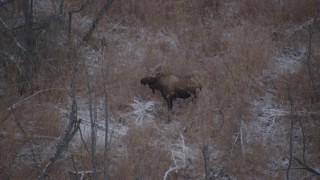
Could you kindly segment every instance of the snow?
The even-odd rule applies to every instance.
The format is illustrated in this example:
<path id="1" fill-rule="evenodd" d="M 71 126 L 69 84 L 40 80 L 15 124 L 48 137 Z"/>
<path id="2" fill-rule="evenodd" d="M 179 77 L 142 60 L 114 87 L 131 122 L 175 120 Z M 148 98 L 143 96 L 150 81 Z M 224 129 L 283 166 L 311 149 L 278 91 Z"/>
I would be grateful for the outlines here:
<path id="1" fill-rule="evenodd" d="M 193 149 L 192 148 L 187 146 L 185 142 L 185 138 L 180 132 L 180 135 L 177 143 L 174 143 L 170 145 L 169 149 L 171 152 L 171 158 L 174 164 L 174 166 L 172 167 L 168 167 L 170 168 L 166 171 L 163 179 L 166 180 L 168 176 L 172 171 L 176 171 L 180 169 L 185 168 L 189 165 L 189 163 L 193 161 L 196 157 L 197 152 Z"/>
<path id="2" fill-rule="evenodd" d="M 134 120 L 136 125 L 140 126 L 144 125 L 142 124 L 148 122 L 153 122 L 153 121 L 155 117 L 155 106 L 157 103 L 153 101 L 144 101 L 137 99 L 139 98 L 134 97 L 133 101 L 134 102 L 129 105 L 132 107 L 133 111 L 127 114 L 129 118 Z"/>
<path id="3" fill-rule="evenodd" d="M 286 118 L 290 113 L 290 107 L 286 104 L 279 104 L 276 100 L 276 87 L 268 83 L 279 79 L 284 75 L 293 73 L 299 71 L 302 67 L 307 49 L 304 45 L 301 44 L 294 47 L 289 46 L 289 45 L 281 49 L 276 49 L 273 53 L 272 62 L 262 76 L 258 78 L 260 82 L 262 81 L 266 82 L 265 87 L 265 92 L 262 96 L 251 101 L 251 119 L 249 122 L 243 123 L 243 128 L 244 138 L 246 146 L 246 150 L 250 152 L 250 144 L 254 144 L 256 142 L 260 142 L 262 147 L 268 147 L 268 151 L 275 153 L 269 161 L 268 168 L 273 169 L 278 168 L 287 167 L 288 159 L 283 153 L 283 149 L 288 149 L 288 139 L 286 135 L 288 130 L 286 124 Z M 266 169 L 264 173 L 270 174 Z M 272 146 L 269 144 L 272 143 Z"/>
<path id="4" fill-rule="evenodd" d="M 78 111 L 77 113 L 78 119 L 81 119 L 80 129 L 84 140 L 88 142 L 90 142 L 91 136 L 91 125 L 90 120 L 89 103 L 87 98 L 83 98 L 79 97 L 77 99 Z M 96 141 L 98 146 L 104 146 L 105 138 L 105 129 L 104 110 L 104 106 L 103 99 L 99 99 L 98 101 L 97 99 L 97 119 L 96 123 L 97 129 L 96 136 L 97 134 L 97 141 Z M 116 139 L 120 138 L 126 135 L 129 128 L 128 127 L 118 123 L 114 120 L 111 113 L 109 112 L 109 132 L 108 136 Z M 73 139 L 71 143 L 74 147 L 79 147 L 82 143 L 82 141 L 79 133 L 77 133 Z M 69 113 L 67 109 L 60 109 L 61 113 L 67 114 Z M 66 124 L 67 118 L 64 118 L 62 121 L 63 124 Z M 62 127 L 62 131 L 64 127 Z"/>
<path id="5" fill-rule="evenodd" d="M 277 56 L 274 57 L 275 61 L 275 66 L 273 67 L 274 69 L 272 74 L 274 74 L 278 76 L 280 75 L 289 74 L 296 72 L 301 68 L 303 60 L 304 60 L 305 54 L 307 52 L 307 48 L 304 46 L 300 45 L 300 47 L 298 48 L 287 47 L 282 50 L 282 52 L 279 52 L 279 50 L 277 50 L 273 53 Z"/>

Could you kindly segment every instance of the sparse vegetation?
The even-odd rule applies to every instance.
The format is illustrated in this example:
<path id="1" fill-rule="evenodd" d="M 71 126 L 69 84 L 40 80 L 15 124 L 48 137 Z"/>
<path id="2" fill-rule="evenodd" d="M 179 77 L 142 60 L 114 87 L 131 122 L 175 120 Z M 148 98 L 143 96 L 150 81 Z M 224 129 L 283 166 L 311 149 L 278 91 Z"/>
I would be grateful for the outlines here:
<path id="1" fill-rule="evenodd" d="M 320 44 L 319 11 L 320 3 L 316 0 L 274 0 L 268 1 L 250 0 L 226 1 L 216 0 L 168 1 L 146 0 L 131 1 L 117 0 L 108 5 L 90 35 L 86 36 L 103 5 L 110 1 L 49 1 L 33 2 L 26 0 L 27 4 L 9 1 L 0 1 L 0 179 L 33 179 L 37 178 L 64 179 L 77 179 L 81 177 L 88 179 L 144 179 L 298 179 L 310 179 L 319 177 L 320 117 L 319 107 L 320 75 L 319 70 Z M 159 92 L 153 95 L 150 89 L 140 85 L 140 79 L 148 75 L 147 68 L 162 63 L 162 72 L 185 76 L 195 74 L 203 78 L 203 87 L 194 105 L 191 100 L 175 101 L 174 110 L 169 112 Z M 105 128 L 105 107 L 103 102 L 107 102 L 108 126 L 108 146 L 104 146 Z M 61 148 L 61 141 L 71 130 L 75 133 L 71 141 L 67 141 L 66 148 Z M 107 159 L 109 172 L 104 173 L 104 163 Z M 50 170 L 42 171 L 51 162 Z M 67 126 L 73 117 L 75 124 Z M 51 161 L 56 152 L 61 153 Z M 105 156 L 104 147 L 109 147 Z M 35 8 L 31 13 L 27 8 Z M 107 72 L 107 77 L 100 72 Z"/>

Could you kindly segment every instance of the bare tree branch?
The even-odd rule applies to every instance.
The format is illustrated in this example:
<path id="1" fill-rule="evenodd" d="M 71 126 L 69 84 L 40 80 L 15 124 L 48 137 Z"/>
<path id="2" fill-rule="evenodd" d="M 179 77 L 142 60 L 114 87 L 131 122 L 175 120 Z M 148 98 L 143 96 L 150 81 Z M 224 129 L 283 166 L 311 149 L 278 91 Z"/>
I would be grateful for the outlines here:
<path id="1" fill-rule="evenodd" d="M 319 3 L 317 0 L 317 11 L 312 21 L 304 27 L 306 28 L 309 34 L 308 41 L 308 47 L 306 63 L 309 80 L 311 86 L 314 92 L 315 97 L 319 100 L 320 98 L 320 91 L 316 85 L 315 82 L 317 80 L 315 80 L 313 68 L 312 63 L 312 56 L 311 58 L 312 52 L 312 39 L 315 32 L 314 29 L 314 27 L 319 17 L 320 12 L 319 11 Z"/>
<path id="2" fill-rule="evenodd" d="M 99 22 L 102 18 L 104 14 L 105 14 L 107 10 L 110 6 L 113 1 L 114 0 L 105 0 L 104 4 L 102 8 L 99 12 L 98 15 L 93 21 L 89 30 L 83 38 L 83 41 L 87 42 L 91 37 L 92 34 Z"/>
<path id="3" fill-rule="evenodd" d="M 86 2 L 82 4 L 79 8 L 75 8 L 72 10 L 68 12 L 68 38 L 69 40 L 67 41 L 70 41 L 71 35 L 72 21 L 72 17 L 73 13 L 78 13 L 82 11 L 90 2 L 91 1 L 87 0 Z M 62 1 L 60 5 L 62 6 L 62 3 L 65 3 L 63 2 Z M 60 0 L 63 1 L 65 0 Z M 60 8 L 62 8 L 61 6 Z M 61 9 L 60 11 L 62 11 Z"/>
<path id="4" fill-rule="evenodd" d="M 60 0 L 59 8 L 59 12 L 58 16 L 61 17 L 65 16 L 64 15 L 65 1 L 67 0 Z"/>
<path id="5" fill-rule="evenodd" d="M 15 113 L 15 109 L 14 109 L 12 101 L 11 96 L 9 96 L 9 100 L 11 105 L 10 110 L 11 111 L 14 118 L 16 124 L 18 128 L 19 128 L 23 135 L 26 139 L 30 147 L 30 149 L 32 157 L 31 159 L 32 159 L 36 167 L 37 168 L 39 173 L 39 177 L 40 179 L 44 179 L 44 173 L 42 173 L 41 168 L 41 162 L 38 162 L 37 158 L 36 158 L 33 146 L 31 141 L 28 137 L 26 132 L 23 128 Z"/>
<path id="6" fill-rule="evenodd" d="M 242 107 L 240 101 L 240 97 L 239 93 L 238 86 L 236 79 L 235 80 L 234 76 L 227 63 L 223 62 L 223 63 L 226 67 L 226 68 L 230 75 L 233 81 L 235 87 L 236 99 L 238 107 L 237 110 L 237 120 L 239 131 L 239 135 L 241 147 L 242 153 L 244 153 L 244 148 L 242 134 L 242 110 L 243 112 Z"/>
<path id="7" fill-rule="evenodd" d="M 80 120 L 77 119 L 77 103 L 75 97 L 74 77 L 74 75 L 71 81 L 71 98 L 72 100 L 71 111 L 69 116 L 69 120 L 65 134 L 61 139 L 58 144 L 56 150 L 54 154 L 50 159 L 48 163 L 44 167 L 41 171 L 41 175 L 42 174 L 46 175 L 50 170 L 55 162 L 60 158 L 60 156 L 66 147 L 72 139 L 80 127 Z"/>
<path id="8" fill-rule="evenodd" d="M 83 138 L 82 132 L 80 127 L 79 129 L 80 138 L 81 140 L 84 145 L 85 149 L 90 156 L 92 156 L 92 155 L 87 146 Z"/>
<path id="9" fill-rule="evenodd" d="M 302 141 L 303 145 L 303 156 L 302 154 L 303 158 L 303 162 L 306 163 L 306 141 L 304 128 L 303 123 L 301 120 L 301 118 L 299 118 L 299 124 L 301 129 L 302 137 L 303 143 Z M 308 120 L 308 113 L 307 111 L 307 116 L 306 116 Z"/>
<path id="10" fill-rule="evenodd" d="M 171 147 L 171 157 L 174 163 L 174 166 L 172 167 L 168 167 L 170 168 L 166 171 L 163 179 L 165 180 L 169 177 L 168 176 L 172 171 L 187 168 L 190 163 L 193 158 L 194 160 L 194 153 L 185 143 L 185 139 L 181 132 L 180 134 L 180 138 L 178 143 Z"/>
<path id="11" fill-rule="evenodd" d="M 74 169 L 75 169 L 76 174 L 74 175 L 76 175 L 76 179 L 79 180 L 78 168 L 77 170 L 77 168 L 74 160 L 74 156 L 72 154 L 71 156 L 72 164 Z"/>
<path id="12" fill-rule="evenodd" d="M 75 171 L 77 172 L 73 171 L 68 171 L 71 173 L 76 175 L 76 177 L 80 176 L 79 180 L 83 180 L 84 179 L 86 175 L 93 174 L 94 174 L 94 171 L 89 171 L 91 170 L 87 171 Z M 98 172 L 100 172 L 99 170 Z"/>
<path id="13" fill-rule="evenodd" d="M 202 151 L 204 163 L 205 175 L 205 179 L 207 180 L 211 179 L 209 177 L 209 166 L 208 168 L 209 163 L 208 160 L 209 162 L 208 151 L 209 153 L 208 149 L 208 145 L 204 145 L 203 143 Z"/>
<path id="14" fill-rule="evenodd" d="M 38 91 L 30 96 L 27 97 L 22 100 L 17 102 L 8 108 L 7 110 L 12 111 L 12 110 L 17 108 L 18 106 L 19 105 L 24 102 L 34 97 L 39 94 L 49 91 L 56 90 L 66 90 L 63 88 L 50 88 L 52 89 L 47 89 L 40 91 Z"/>
<path id="15" fill-rule="evenodd" d="M 312 68 L 313 68 L 311 61 L 312 47 L 312 40 L 314 33 L 313 27 L 312 25 L 308 25 L 308 29 L 307 29 L 309 34 L 308 43 L 308 47 L 307 58 L 306 62 L 308 75 L 310 84 L 312 88 L 317 99 L 319 99 L 320 97 L 320 92 L 318 92 L 318 91 L 315 84 L 315 80 L 314 73 Z"/>
<path id="16" fill-rule="evenodd" d="M 320 170 L 315 169 L 309 166 L 308 165 L 297 158 L 292 158 L 295 160 L 301 165 L 305 168 L 304 169 L 308 170 L 310 172 L 319 176 L 320 176 Z"/>
<path id="17" fill-rule="evenodd" d="M 109 167 L 108 156 L 109 147 L 108 138 L 109 121 L 108 106 L 108 86 L 107 82 L 108 74 L 108 61 L 103 57 L 105 57 L 104 53 L 105 51 L 106 39 L 103 39 L 102 42 L 102 63 L 104 64 L 105 61 L 107 61 L 106 64 L 106 68 L 103 64 L 103 68 L 101 68 L 101 73 L 103 81 L 104 93 L 104 101 L 105 119 L 105 138 L 104 157 L 104 180 L 108 180 L 109 179 L 108 172 Z M 104 72 L 104 66 L 106 70 Z"/>
<path id="18" fill-rule="evenodd" d="M 16 36 L 13 30 L 6 24 L 4 20 L 0 17 L 0 21 L 7 31 L 11 33 L 14 40 L 18 48 L 20 48 L 23 52 L 27 52 L 27 49 L 21 45 L 19 41 L 18 41 Z"/>
<path id="19" fill-rule="evenodd" d="M 33 29 L 34 24 L 33 20 L 34 20 L 33 14 L 33 10 L 34 6 L 33 0 L 24 0 L 23 3 L 23 11 L 25 22 L 25 31 L 24 38 L 26 42 L 26 46 L 25 61 L 23 61 L 23 64 L 25 72 L 24 76 L 29 81 L 33 79 L 33 74 L 35 58 L 34 53 L 35 53 L 36 37 L 34 36 Z"/>
<path id="20" fill-rule="evenodd" d="M 93 179 L 97 180 L 97 174 L 96 153 L 96 128 L 93 105 L 93 94 L 92 85 L 89 74 L 88 69 L 89 68 L 85 65 L 85 71 L 87 80 L 87 84 L 89 103 L 89 110 L 91 129 L 91 159 L 93 171 Z M 85 62 L 83 63 L 85 64 Z"/>
<path id="21" fill-rule="evenodd" d="M 286 176 L 287 180 L 291 179 L 290 178 L 290 171 L 292 163 L 293 149 L 293 123 L 294 125 L 293 118 L 293 101 L 289 85 L 287 84 L 286 83 L 287 89 L 287 93 L 288 99 L 290 103 L 290 119 L 291 123 L 290 123 L 289 144 L 289 161 L 288 166 L 286 172 Z"/>

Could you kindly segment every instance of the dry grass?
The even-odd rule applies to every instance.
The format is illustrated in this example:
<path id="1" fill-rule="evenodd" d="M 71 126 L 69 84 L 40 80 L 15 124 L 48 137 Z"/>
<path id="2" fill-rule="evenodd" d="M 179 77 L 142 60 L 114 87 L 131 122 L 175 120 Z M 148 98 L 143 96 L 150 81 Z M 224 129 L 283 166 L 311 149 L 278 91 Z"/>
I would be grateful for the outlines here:
<path id="1" fill-rule="evenodd" d="M 221 17 L 214 13 L 224 13 L 216 6 L 210 5 L 210 1 L 161 1 L 152 0 L 126 1 L 122 0 L 114 2 L 107 14 L 109 20 L 103 20 L 91 45 L 71 43 L 68 48 L 47 40 L 48 50 L 43 52 L 44 63 L 35 75 L 35 79 L 53 79 L 39 82 L 32 89 L 36 92 L 52 89 L 41 93 L 17 108 L 16 114 L 33 141 L 43 145 L 37 153 L 44 161 L 48 161 L 44 148 L 49 144 L 43 144 L 39 137 L 57 137 L 62 134 L 59 125 L 61 117 L 53 105 L 67 102 L 67 91 L 61 89 L 69 86 L 72 75 L 76 76 L 75 82 L 78 96 L 88 97 L 84 61 L 91 63 L 86 67 L 96 69 L 90 77 L 94 93 L 94 97 L 98 99 L 103 97 L 103 78 L 99 70 L 108 71 L 108 78 L 110 110 L 114 119 L 121 118 L 121 114 L 130 111 L 129 105 L 134 97 L 164 102 L 159 93 L 153 95 L 150 89 L 140 85 L 140 79 L 148 74 L 147 69 L 161 62 L 163 72 L 170 72 L 182 75 L 198 74 L 203 78 L 204 87 L 195 104 L 188 100 L 175 102 L 170 124 L 165 124 L 168 115 L 164 103 L 160 104 L 155 125 L 139 127 L 131 126 L 127 134 L 123 137 L 125 153 L 119 155 L 116 147 L 111 147 L 110 158 L 112 172 L 110 175 L 112 179 L 161 179 L 172 163 L 171 155 L 164 139 L 175 140 L 182 132 L 186 139 L 186 143 L 201 153 L 203 145 L 209 145 L 212 155 L 209 163 L 210 169 L 221 168 L 223 173 L 233 175 L 238 178 L 261 177 L 275 178 L 263 171 L 268 163 L 268 150 L 260 146 L 260 142 L 251 143 L 246 152 L 242 152 L 241 140 L 236 140 L 239 130 L 237 119 L 240 107 L 243 122 L 248 123 L 253 120 L 250 117 L 250 101 L 263 94 L 263 87 L 259 86 L 257 77 L 261 76 L 262 72 L 273 66 L 272 55 L 274 48 L 281 45 L 273 40 L 272 28 L 282 26 L 288 23 L 300 23 L 314 15 L 314 1 L 288 0 L 279 5 L 276 0 L 269 2 L 242 0 L 238 2 L 238 18 L 225 21 L 228 17 Z M 13 161 L 26 144 L 25 138 L 17 140 L 16 136 L 19 131 L 14 123 L 12 114 L 1 109 L 0 127 L 2 127 L 0 137 L 0 178 L 21 178 L 29 174 L 36 174 L 35 168 L 25 164 L 18 170 L 12 168 Z M 297 102 L 304 105 L 315 103 L 305 70 L 284 78 L 290 81 L 290 86 Z M 204 170 L 203 158 L 200 153 L 192 163 L 192 170 L 185 168 L 171 176 L 190 178 L 202 178 Z M 76 167 L 80 170 L 87 170 L 91 168 L 91 159 L 83 149 L 73 153 Z M 64 178 L 69 176 L 67 171 L 73 169 L 73 164 L 60 160 L 50 174 L 52 178 Z M 106 58 L 95 62 L 94 56 L 84 57 L 91 53 L 98 55 L 96 41 L 101 36 L 107 36 Z M 318 147 L 314 122 L 307 126 L 309 136 L 313 138 L 309 144 L 314 150 Z M 19 79 L 14 74 L 18 71 L 14 65 L 8 64 L 8 73 L 7 79 L 10 84 L 18 83 Z M 282 81 L 277 83 L 280 101 L 286 101 L 285 87 Z M 18 88 L 14 87 L 9 92 L 14 102 L 21 100 L 18 95 Z M 97 14 L 98 6 L 92 5 L 92 9 L 87 9 L 80 16 Z M 120 22 L 107 35 L 103 32 L 111 21 Z M 172 127 L 175 122 L 181 125 L 174 131 L 164 132 L 164 128 Z M 9 100 L 5 97 L 1 103 L 1 107 L 9 107 Z M 53 40 L 58 34 L 51 32 L 49 39 Z M 74 35 L 82 35 L 82 29 L 74 31 Z M 99 153 L 99 167 L 102 167 L 103 159 Z M 124 119 L 124 124 L 132 124 L 129 119 Z M 284 173 L 278 173 L 278 177 L 283 177 Z M 107 61 L 110 69 L 105 69 Z M 313 155 L 318 155 L 317 152 L 309 152 Z M 68 153 L 65 158 L 71 158 Z"/>
<path id="2" fill-rule="evenodd" d="M 127 151 L 126 155 L 121 158 L 117 170 L 113 173 L 112 178 L 115 179 L 135 179 L 139 178 L 144 179 L 160 179 L 163 177 L 164 173 L 170 164 L 170 154 L 165 149 L 166 142 L 159 142 L 158 139 L 161 135 L 159 131 L 152 127 L 136 128 L 131 128 L 125 138 L 125 146 L 127 147 Z"/>
<path id="3" fill-rule="evenodd" d="M 289 0 L 279 1 L 273 0 L 269 1 L 247 0 L 243 0 L 238 3 L 240 8 L 239 13 L 241 17 L 248 18 L 255 21 L 257 24 L 264 23 L 269 24 L 277 26 L 282 25 L 289 23 L 301 23 L 307 20 L 315 15 L 316 11 L 317 4 L 316 0 L 298 1 L 300 0 Z"/>

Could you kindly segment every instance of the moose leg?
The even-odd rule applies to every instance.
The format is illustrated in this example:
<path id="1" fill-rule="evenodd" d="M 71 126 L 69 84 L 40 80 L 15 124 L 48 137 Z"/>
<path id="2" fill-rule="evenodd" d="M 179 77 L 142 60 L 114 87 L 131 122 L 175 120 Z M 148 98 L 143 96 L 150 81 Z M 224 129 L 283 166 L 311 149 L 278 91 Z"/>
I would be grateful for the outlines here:
<path id="1" fill-rule="evenodd" d="M 172 110 L 173 106 L 173 98 L 168 98 L 167 100 L 168 110 Z"/>

